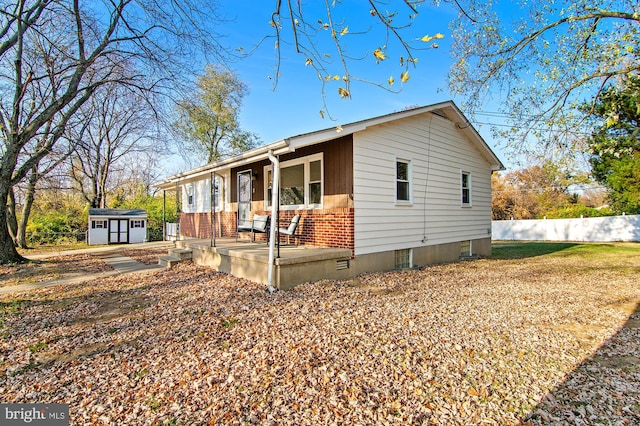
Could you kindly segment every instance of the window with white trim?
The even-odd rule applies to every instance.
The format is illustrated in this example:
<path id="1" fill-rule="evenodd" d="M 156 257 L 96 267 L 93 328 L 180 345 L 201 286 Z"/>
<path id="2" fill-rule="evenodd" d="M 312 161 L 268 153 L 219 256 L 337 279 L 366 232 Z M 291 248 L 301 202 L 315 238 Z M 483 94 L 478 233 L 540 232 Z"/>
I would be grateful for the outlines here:
<path id="1" fill-rule="evenodd" d="M 144 220 L 131 220 L 130 224 L 131 222 L 130 228 L 144 228 Z"/>
<path id="2" fill-rule="evenodd" d="M 92 219 L 91 224 L 92 229 L 106 229 L 107 227 L 107 221 L 105 220 L 93 220 Z"/>
<path id="3" fill-rule="evenodd" d="M 284 210 L 291 209 L 313 209 L 322 207 L 323 191 L 323 156 L 322 153 L 280 163 L 280 208 Z M 265 203 L 265 209 L 271 207 L 272 191 L 272 166 L 266 166 L 265 169 L 265 187 L 265 192 L 266 196 Z"/>
<path id="4" fill-rule="evenodd" d="M 400 203 L 411 203 L 411 173 L 410 162 L 406 160 L 402 160 L 398 159 L 396 162 L 396 201 Z"/>
<path id="5" fill-rule="evenodd" d="M 187 201 L 187 205 L 192 206 L 194 203 L 194 191 L 193 184 L 188 184 L 186 187 Z"/>
<path id="6" fill-rule="evenodd" d="M 461 200 L 462 206 L 471 206 L 471 173 L 462 171 L 461 174 Z"/>

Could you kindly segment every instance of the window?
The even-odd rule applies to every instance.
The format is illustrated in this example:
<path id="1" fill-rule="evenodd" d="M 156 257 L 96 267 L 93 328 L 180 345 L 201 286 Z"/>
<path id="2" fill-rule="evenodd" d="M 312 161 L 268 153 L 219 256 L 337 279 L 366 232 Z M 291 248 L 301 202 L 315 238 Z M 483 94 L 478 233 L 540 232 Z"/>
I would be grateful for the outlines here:
<path id="1" fill-rule="evenodd" d="M 471 174 L 467 172 L 461 172 L 461 201 L 463 206 L 471 206 Z"/>
<path id="2" fill-rule="evenodd" d="M 395 269 L 407 269 L 412 267 L 412 249 L 403 249 L 399 250 L 395 250 Z"/>
<path id="3" fill-rule="evenodd" d="M 105 220 L 93 220 L 92 219 L 91 224 L 92 229 L 106 229 L 107 227 L 107 221 Z"/>
<path id="4" fill-rule="evenodd" d="M 471 241 L 469 240 L 465 240 L 460 243 L 461 245 L 461 256 L 466 257 L 466 256 L 470 256 L 472 255 L 471 246 Z"/>
<path id="5" fill-rule="evenodd" d="M 223 205 L 224 200 L 222 191 L 223 185 L 222 178 L 219 176 L 215 176 L 214 179 L 213 195 L 212 199 L 213 199 L 216 211 L 223 211 L 224 206 Z"/>
<path id="6" fill-rule="evenodd" d="M 304 177 L 304 164 L 301 164 L 284 168 L 281 169 L 281 189 L 280 202 L 282 206 L 301 205 L 305 204 Z"/>
<path id="7" fill-rule="evenodd" d="M 402 160 L 396 160 L 396 201 L 403 202 L 411 202 L 410 174 L 410 162 Z"/>
<path id="8" fill-rule="evenodd" d="M 322 173 L 321 160 L 310 162 L 309 167 L 310 171 L 309 188 L 309 203 L 311 204 L 318 205 L 322 203 Z"/>
<path id="9" fill-rule="evenodd" d="M 131 220 L 131 224 L 130 227 L 133 228 L 144 228 L 144 220 Z"/>
<path id="10" fill-rule="evenodd" d="M 322 154 L 318 154 L 280 163 L 280 207 L 283 209 L 302 209 L 321 208 L 322 204 L 323 190 L 323 173 Z M 272 174 L 271 165 L 264 168 L 266 177 L 267 175 L 265 192 L 266 196 L 265 203 L 265 209 L 270 208 L 272 196 Z"/>
<path id="11" fill-rule="evenodd" d="M 193 195 L 194 189 L 192 184 L 190 184 L 186 186 L 187 202 L 187 203 L 189 206 L 193 205 L 194 201 L 194 197 Z"/>

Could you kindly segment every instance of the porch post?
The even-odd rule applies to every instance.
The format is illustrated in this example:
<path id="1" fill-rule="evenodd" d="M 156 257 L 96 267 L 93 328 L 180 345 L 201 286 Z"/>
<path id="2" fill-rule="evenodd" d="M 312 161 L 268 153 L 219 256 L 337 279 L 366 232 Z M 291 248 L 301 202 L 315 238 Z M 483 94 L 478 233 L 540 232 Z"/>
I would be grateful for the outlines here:
<path id="1" fill-rule="evenodd" d="M 276 240 L 277 248 L 277 258 L 280 258 L 280 236 L 279 232 L 280 226 L 280 198 L 279 194 L 280 190 L 280 186 L 278 182 L 277 206 L 277 225 L 276 232 L 277 236 Z M 277 157 L 279 163 L 279 154 Z"/>
<path id="2" fill-rule="evenodd" d="M 271 294 L 276 290 L 273 286 L 273 275 L 275 252 L 276 222 L 273 218 L 278 212 L 276 203 L 279 198 L 279 187 L 280 173 L 279 160 L 274 156 L 272 151 L 268 150 L 268 156 L 272 164 L 272 189 L 271 212 L 269 246 L 268 269 L 268 289 Z"/>
<path id="3" fill-rule="evenodd" d="M 213 181 L 213 172 L 211 172 L 210 175 L 210 247 L 214 247 L 214 240 L 213 231 L 214 233 L 213 224 L 213 212 L 215 211 L 214 206 L 214 197 L 213 190 L 214 186 Z"/>
<path id="4" fill-rule="evenodd" d="M 219 224 L 218 224 L 216 219 L 217 209 L 217 195 L 219 192 L 219 188 L 216 186 L 215 181 L 215 173 L 213 173 L 214 180 L 214 184 L 213 186 L 214 190 L 213 209 L 213 229 L 214 243 L 214 247 L 216 247 L 216 237 L 218 229 Z"/>

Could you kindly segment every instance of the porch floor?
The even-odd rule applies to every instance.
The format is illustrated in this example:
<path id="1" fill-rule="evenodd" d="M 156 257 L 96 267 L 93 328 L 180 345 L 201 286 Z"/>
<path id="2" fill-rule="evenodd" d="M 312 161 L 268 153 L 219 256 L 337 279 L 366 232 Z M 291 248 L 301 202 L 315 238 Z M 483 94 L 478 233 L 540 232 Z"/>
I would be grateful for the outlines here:
<path id="1" fill-rule="evenodd" d="M 205 266 L 242 278 L 264 284 L 268 284 L 268 268 L 269 246 L 265 241 L 255 242 L 244 240 L 237 241 L 232 238 L 216 238 L 215 248 L 210 239 L 195 239 L 179 240 L 175 242 L 176 247 L 192 249 L 194 263 Z M 280 289 L 289 289 L 300 283 L 325 279 L 342 279 L 347 278 L 351 275 L 350 264 L 352 256 L 352 250 L 321 247 L 286 245 L 280 245 L 280 257 L 276 257 L 274 263 L 273 286 Z"/>

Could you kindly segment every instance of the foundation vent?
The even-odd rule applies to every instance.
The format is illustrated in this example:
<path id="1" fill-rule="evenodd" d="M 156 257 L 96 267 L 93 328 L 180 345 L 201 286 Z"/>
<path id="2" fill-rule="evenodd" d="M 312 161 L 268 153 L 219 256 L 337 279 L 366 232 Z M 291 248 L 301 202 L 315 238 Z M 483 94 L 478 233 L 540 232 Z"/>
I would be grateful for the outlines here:
<path id="1" fill-rule="evenodd" d="M 336 269 L 337 271 L 349 269 L 350 267 L 350 261 L 349 259 L 345 259 L 343 260 L 337 260 L 336 265 Z"/>

